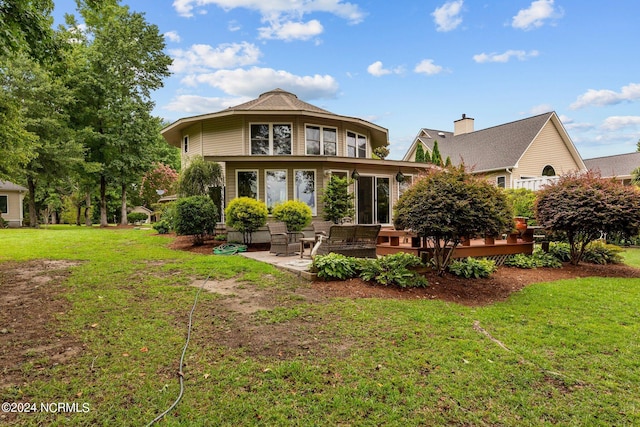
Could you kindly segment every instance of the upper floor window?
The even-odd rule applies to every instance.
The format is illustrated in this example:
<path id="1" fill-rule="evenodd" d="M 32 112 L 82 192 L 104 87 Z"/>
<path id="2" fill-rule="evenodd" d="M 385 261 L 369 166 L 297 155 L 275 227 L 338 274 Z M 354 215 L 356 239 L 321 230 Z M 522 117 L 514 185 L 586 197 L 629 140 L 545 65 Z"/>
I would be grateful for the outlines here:
<path id="1" fill-rule="evenodd" d="M 188 135 L 183 137 L 183 149 L 184 153 L 188 153 L 189 137 Z"/>
<path id="2" fill-rule="evenodd" d="M 292 151 L 292 128 L 291 124 L 251 124 L 251 134 L 250 151 L 252 155 L 291 155 Z"/>
<path id="3" fill-rule="evenodd" d="M 347 133 L 347 156 L 352 157 L 365 158 L 367 153 L 366 146 L 367 148 L 367 141 L 366 136 L 349 131 Z"/>
<path id="4" fill-rule="evenodd" d="M 318 126 L 306 126 L 305 132 L 306 142 L 306 155 L 318 155 L 335 156 L 337 153 L 337 130 L 334 128 L 326 128 Z"/>
<path id="5" fill-rule="evenodd" d="M 543 176 L 556 176 L 556 174 L 555 170 L 552 166 L 548 165 L 547 165 L 543 168 L 542 175 Z"/>

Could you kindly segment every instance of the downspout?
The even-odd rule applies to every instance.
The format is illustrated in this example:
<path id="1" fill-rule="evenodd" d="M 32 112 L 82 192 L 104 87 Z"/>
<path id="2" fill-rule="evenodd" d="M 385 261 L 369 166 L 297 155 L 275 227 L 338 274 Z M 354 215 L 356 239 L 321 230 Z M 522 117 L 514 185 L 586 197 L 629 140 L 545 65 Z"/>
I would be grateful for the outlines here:
<path id="1" fill-rule="evenodd" d="M 512 168 L 507 168 L 505 169 L 509 176 L 510 181 L 509 188 L 512 189 L 513 189 L 513 181 Z"/>

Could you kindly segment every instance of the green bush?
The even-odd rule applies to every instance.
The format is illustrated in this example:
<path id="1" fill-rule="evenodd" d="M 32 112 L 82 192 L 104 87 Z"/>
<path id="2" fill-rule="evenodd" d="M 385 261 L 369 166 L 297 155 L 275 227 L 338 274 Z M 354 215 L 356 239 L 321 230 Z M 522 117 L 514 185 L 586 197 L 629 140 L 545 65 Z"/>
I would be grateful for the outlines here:
<path id="1" fill-rule="evenodd" d="M 0 216 L 0 229 L 8 228 L 9 224 L 9 223 Z"/>
<path id="2" fill-rule="evenodd" d="M 565 242 L 550 242 L 549 247 L 549 253 L 562 262 L 566 262 L 570 261 L 571 257 L 571 249 L 569 244 Z"/>
<path id="3" fill-rule="evenodd" d="M 351 182 L 348 178 L 341 178 L 336 175 L 332 175 L 321 197 L 321 199 L 324 205 L 323 214 L 324 219 L 338 224 L 344 217 L 352 217 L 354 213 L 354 194 L 349 189 Z"/>
<path id="4" fill-rule="evenodd" d="M 143 222 L 147 220 L 148 218 L 147 214 L 139 212 L 132 212 L 127 215 L 127 221 L 130 223 Z"/>
<path id="5" fill-rule="evenodd" d="M 171 229 L 169 222 L 165 220 L 161 220 L 157 222 L 152 226 L 159 234 L 168 234 Z"/>
<path id="6" fill-rule="evenodd" d="M 268 213 L 265 203 L 255 199 L 247 197 L 240 197 L 232 200 L 225 210 L 226 221 L 226 225 L 242 233 L 243 235 L 243 241 L 245 245 L 251 244 L 252 233 L 266 224 Z"/>
<path id="7" fill-rule="evenodd" d="M 469 257 L 467 258 L 453 261 L 449 266 L 449 271 L 455 275 L 467 278 L 484 278 L 488 277 L 495 272 L 497 268 L 495 261 L 483 258 L 475 258 Z"/>
<path id="8" fill-rule="evenodd" d="M 624 262 L 621 253 L 623 249 L 615 245 L 609 244 L 598 240 L 590 243 L 586 248 L 582 259 L 586 262 L 594 264 L 620 264 Z"/>
<path id="9" fill-rule="evenodd" d="M 193 196 L 180 199 L 176 202 L 175 230 L 178 235 L 192 235 L 194 245 L 200 245 L 204 243 L 205 236 L 213 233 L 218 219 L 218 212 L 212 200 L 207 196 Z"/>
<path id="10" fill-rule="evenodd" d="M 394 285 L 402 287 L 424 287 L 428 286 L 428 281 L 418 273 L 409 268 L 423 266 L 421 259 L 414 255 L 401 252 L 395 254 L 387 255 L 378 259 L 373 259 L 362 262 L 360 266 L 361 270 L 360 277 L 366 281 L 372 281 L 378 284 L 385 285 Z"/>
<path id="11" fill-rule="evenodd" d="M 546 253 L 540 248 L 536 248 L 531 255 L 521 254 L 517 254 L 510 257 L 505 261 L 505 265 L 518 268 L 529 269 L 545 267 L 550 268 L 559 268 L 563 266 L 561 260 L 551 253 Z"/>
<path id="12" fill-rule="evenodd" d="M 310 207 L 306 203 L 295 200 L 290 200 L 277 205 L 273 209 L 273 215 L 276 220 L 286 223 L 288 231 L 294 232 L 298 232 L 311 223 L 312 216 L 312 212 Z"/>
<path id="13" fill-rule="evenodd" d="M 159 221 L 165 221 L 169 228 L 169 230 L 175 230 L 176 206 L 176 202 L 169 202 L 162 206 L 161 205 Z"/>
<path id="14" fill-rule="evenodd" d="M 316 272 L 319 278 L 327 280 L 333 279 L 344 280 L 358 276 L 358 261 L 356 258 L 334 253 L 328 253 L 330 254 L 316 256 L 312 262 L 311 271 Z"/>

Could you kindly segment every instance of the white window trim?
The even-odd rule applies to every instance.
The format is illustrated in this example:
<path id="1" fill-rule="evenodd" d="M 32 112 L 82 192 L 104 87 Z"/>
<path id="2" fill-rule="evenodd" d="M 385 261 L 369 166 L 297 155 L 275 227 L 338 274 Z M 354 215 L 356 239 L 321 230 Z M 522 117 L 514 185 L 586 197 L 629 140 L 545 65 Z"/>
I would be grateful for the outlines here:
<path id="1" fill-rule="evenodd" d="M 312 209 L 312 215 L 317 217 L 317 210 L 318 202 L 317 198 L 318 192 L 318 173 L 316 169 L 293 169 L 293 186 L 294 184 L 293 196 L 294 200 L 298 200 L 296 197 L 296 190 L 295 192 L 296 184 L 296 173 L 299 171 L 308 172 L 310 171 L 314 173 L 314 195 L 313 193 L 314 201 L 314 206 Z"/>
<path id="2" fill-rule="evenodd" d="M 507 188 L 507 179 L 506 175 L 500 175 L 495 177 L 495 183 L 498 188 Z M 499 178 L 504 178 L 504 187 L 500 187 L 499 184 Z"/>
<path id="3" fill-rule="evenodd" d="M 346 130 L 345 134 L 345 138 L 344 151 L 345 157 L 354 158 L 370 158 L 369 147 L 369 139 L 367 135 L 354 131 L 350 130 Z M 355 149 L 356 155 L 355 157 L 349 157 L 348 152 L 348 135 L 350 132 L 356 136 L 356 145 Z M 365 138 L 365 157 L 358 157 L 358 137 L 360 136 Z"/>
<path id="4" fill-rule="evenodd" d="M 320 154 L 317 155 L 325 155 L 333 157 L 338 156 L 338 128 L 331 126 L 325 126 L 317 124 L 309 123 L 305 123 L 304 130 L 305 130 L 304 135 L 304 149 L 305 155 L 310 156 L 318 156 L 315 154 L 309 154 L 307 151 L 307 134 L 306 132 L 308 127 L 316 127 L 320 129 Z M 336 148 L 335 155 L 328 155 L 324 153 L 324 129 L 330 129 L 335 131 L 336 135 L 336 142 L 335 140 Z"/>
<path id="5" fill-rule="evenodd" d="M 264 202 L 268 209 L 269 208 L 268 204 L 267 193 L 267 178 L 268 172 L 285 172 L 285 199 L 281 202 L 285 202 L 289 200 L 288 183 L 288 178 L 289 174 L 288 169 L 265 169 L 264 172 Z"/>
<path id="6" fill-rule="evenodd" d="M 239 181 L 238 176 L 240 172 L 255 172 L 256 176 L 256 200 L 260 200 L 259 199 L 260 179 L 259 170 L 255 169 L 236 169 L 235 172 L 235 197 L 237 198 L 242 196 L 239 196 L 239 184 L 238 186 Z"/>
<path id="7" fill-rule="evenodd" d="M 268 155 L 270 156 L 277 155 L 273 153 L 274 138 L 273 131 L 273 125 L 288 125 L 291 131 L 290 150 L 291 154 L 277 154 L 285 156 L 293 155 L 294 151 L 293 149 L 294 143 L 294 130 L 292 122 L 249 122 L 249 155 L 254 156 L 263 156 Z M 269 125 L 269 146 L 267 154 L 252 154 L 252 135 L 251 128 L 255 125 Z"/>
<path id="8" fill-rule="evenodd" d="M 5 197 L 6 199 L 6 205 L 7 211 L 5 212 L 0 211 L 0 214 L 8 215 L 8 214 L 10 210 L 9 195 L 5 194 L 0 194 L 0 197 Z"/>

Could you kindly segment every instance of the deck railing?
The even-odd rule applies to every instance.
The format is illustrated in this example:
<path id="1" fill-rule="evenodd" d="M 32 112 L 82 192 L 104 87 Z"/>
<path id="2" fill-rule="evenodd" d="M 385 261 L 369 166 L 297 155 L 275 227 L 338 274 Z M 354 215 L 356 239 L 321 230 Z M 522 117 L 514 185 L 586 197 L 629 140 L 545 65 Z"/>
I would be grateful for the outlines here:
<path id="1" fill-rule="evenodd" d="M 557 176 L 550 177 L 544 177 L 525 179 L 518 179 L 514 181 L 514 188 L 518 189 L 519 188 L 524 188 L 535 191 L 541 189 L 544 185 L 551 184 L 557 181 L 560 178 Z"/>

